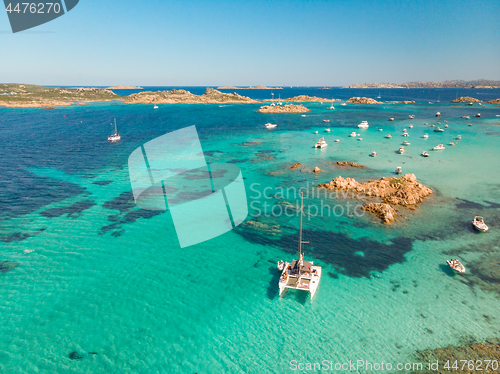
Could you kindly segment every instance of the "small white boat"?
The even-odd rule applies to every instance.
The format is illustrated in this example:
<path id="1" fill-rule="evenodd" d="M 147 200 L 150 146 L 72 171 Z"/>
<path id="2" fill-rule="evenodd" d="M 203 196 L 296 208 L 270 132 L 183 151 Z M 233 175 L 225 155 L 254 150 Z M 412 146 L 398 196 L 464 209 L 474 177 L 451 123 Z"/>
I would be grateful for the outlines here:
<path id="1" fill-rule="evenodd" d="M 121 140 L 121 138 L 117 131 L 116 119 L 114 119 L 115 131 L 114 135 L 108 136 L 108 142 L 117 142 Z"/>
<path id="2" fill-rule="evenodd" d="M 333 105 L 333 101 L 329 109 L 332 110 L 336 109 L 335 108 Z"/>
<path id="3" fill-rule="evenodd" d="M 434 130 L 434 132 L 444 132 L 444 129 L 440 128 L 441 127 L 436 127 Z"/>
<path id="4" fill-rule="evenodd" d="M 324 132 L 330 132 L 331 131 L 330 128 L 325 128 Z"/>
<path id="5" fill-rule="evenodd" d="M 415 117 L 415 115 L 409 115 L 409 119 L 414 119 Z"/>
<path id="6" fill-rule="evenodd" d="M 424 151 L 423 151 L 421 155 L 424 157 L 429 157 L 430 155 L 428 152 Z"/>
<path id="7" fill-rule="evenodd" d="M 283 271 L 283 270 L 285 266 L 285 262 L 283 261 L 279 261 L 277 264 L 277 266 L 278 270 Z"/>
<path id="8" fill-rule="evenodd" d="M 373 157 L 377 156 L 377 154 L 374 150 L 371 154 L 372 158 Z"/>
<path id="9" fill-rule="evenodd" d="M 401 155 L 402 154 L 405 152 L 405 148 L 402 146 L 401 146 L 398 151 Z"/>
<path id="10" fill-rule="evenodd" d="M 158 105 L 154 105 L 154 109 L 158 109 Z"/>
<path id="11" fill-rule="evenodd" d="M 459 273 L 464 274 L 465 272 L 465 268 L 463 264 L 457 259 L 452 259 L 446 261 L 449 266 L 455 271 Z"/>
<path id="12" fill-rule="evenodd" d="M 315 144 L 315 148 L 324 148 L 328 145 L 327 144 L 325 140 L 324 137 L 322 138 Z"/>
<path id="13" fill-rule="evenodd" d="M 383 129 L 381 128 L 377 128 L 377 131 L 383 131 Z"/>
<path id="14" fill-rule="evenodd" d="M 413 128 L 413 125 L 409 125 L 409 128 Z"/>
<path id="15" fill-rule="evenodd" d="M 359 139 L 358 137 L 358 141 L 362 141 L 364 139 L 360 137 Z"/>
<path id="16" fill-rule="evenodd" d="M 356 132 L 353 132 L 348 136 L 352 137 L 356 137 L 357 136 Z"/>
<path id="17" fill-rule="evenodd" d="M 389 121 L 394 121 L 394 119 L 395 118 L 391 117 L 390 116 Z"/>
<path id="18" fill-rule="evenodd" d="M 385 138 L 391 138 L 393 137 L 389 134 L 385 135 Z"/>
<path id="19" fill-rule="evenodd" d="M 500 114 L 497 114 L 496 117 L 500 117 Z"/>
<path id="20" fill-rule="evenodd" d="M 367 121 L 363 121 L 357 126 L 360 128 L 368 128 L 369 126 Z"/>
<path id="21" fill-rule="evenodd" d="M 470 119 L 470 116 L 467 116 L 465 115 L 460 118 L 464 119 Z"/>
<path id="22" fill-rule="evenodd" d="M 482 116 L 480 115 L 482 114 L 478 113 L 474 116 L 478 118 Z"/>
<path id="23" fill-rule="evenodd" d="M 402 173 L 402 169 L 399 165 L 395 171 L 396 174 L 401 174 Z"/>
<path id="24" fill-rule="evenodd" d="M 427 138 L 430 136 L 428 134 L 424 134 L 423 137 L 423 138 Z"/>
<path id="25" fill-rule="evenodd" d="M 471 127 L 472 125 L 473 124 L 469 123 L 468 126 Z"/>
<path id="26" fill-rule="evenodd" d="M 441 115 L 440 111 L 439 113 L 438 111 L 436 114 L 436 117 L 440 117 Z"/>
<path id="27" fill-rule="evenodd" d="M 483 232 L 484 232 L 488 231 L 489 227 L 485 224 L 483 217 L 479 216 L 475 216 L 472 222 L 473 227 L 477 230 Z"/>
<path id="28" fill-rule="evenodd" d="M 446 148 L 442 145 L 444 144 L 440 144 L 438 145 L 434 147 L 433 146 L 433 150 L 443 150 Z"/>
<path id="29" fill-rule="evenodd" d="M 409 137 L 409 134 L 405 132 L 405 133 L 402 134 L 403 137 Z"/>
<path id="30" fill-rule="evenodd" d="M 341 103 L 341 106 L 346 106 L 346 103 Z"/>
<path id="31" fill-rule="evenodd" d="M 335 139 L 335 142 L 339 142 L 340 140 L 339 139 Z"/>
<path id="32" fill-rule="evenodd" d="M 410 142 L 406 141 L 405 141 L 401 144 L 406 145 L 410 145 Z"/>
<path id="33" fill-rule="evenodd" d="M 460 136 L 459 134 L 456 138 L 457 140 L 461 140 L 462 138 L 461 134 Z"/>
<path id="34" fill-rule="evenodd" d="M 323 121 L 323 122 L 328 123 L 331 121 L 327 119 L 326 119 L 324 120 Z"/>
<path id="35" fill-rule="evenodd" d="M 318 131 L 317 130 L 313 133 L 318 134 Z"/>
<path id="36" fill-rule="evenodd" d="M 449 128 L 449 124 L 448 126 L 446 123 L 445 128 Z"/>
<path id="37" fill-rule="evenodd" d="M 301 117 L 305 117 L 307 116 L 303 114 L 302 116 L 301 114 Z"/>
<path id="38" fill-rule="evenodd" d="M 265 126 L 268 130 L 269 129 L 277 127 L 277 124 L 267 123 L 266 122 Z"/>
<path id="39" fill-rule="evenodd" d="M 455 144 L 456 143 L 451 142 L 447 145 L 454 146 Z"/>
<path id="40" fill-rule="evenodd" d="M 471 106 L 474 104 L 471 102 L 469 102 L 468 105 Z"/>

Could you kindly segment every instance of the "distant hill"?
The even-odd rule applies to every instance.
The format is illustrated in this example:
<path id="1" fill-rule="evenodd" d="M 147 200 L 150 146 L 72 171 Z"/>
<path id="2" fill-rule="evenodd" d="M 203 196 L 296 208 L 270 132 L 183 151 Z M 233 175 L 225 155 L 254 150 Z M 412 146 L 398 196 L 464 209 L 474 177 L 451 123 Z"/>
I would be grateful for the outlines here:
<path id="1" fill-rule="evenodd" d="M 254 87 L 245 87 L 227 86 L 221 86 L 216 89 L 282 89 L 282 87 L 267 87 L 262 85 L 258 85 Z"/>
<path id="2" fill-rule="evenodd" d="M 385 88 L 500 88 L 500 81 L 499 81 L 481 79 L 479 80 L 466 81 L 462 80 L 451 80 L 440 82 L 408 82 L 399 84 L 391 83 L 372 83 L 356 84 L 348 86 L 342 88 L 376 88 L 380 89 Z"/>
<path id="3" fill-rule="evenodd" d="M 142 89 L 142 87 L 126 85 L 119 85 L 115 86 L 112 86 L 107 88 L 108 90 L 117 89 Z"/>

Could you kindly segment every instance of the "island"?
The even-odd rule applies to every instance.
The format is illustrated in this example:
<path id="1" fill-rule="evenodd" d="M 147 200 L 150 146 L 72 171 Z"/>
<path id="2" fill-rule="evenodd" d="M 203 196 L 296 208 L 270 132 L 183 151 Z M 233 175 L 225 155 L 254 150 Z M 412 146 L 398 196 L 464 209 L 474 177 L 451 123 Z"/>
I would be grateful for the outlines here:
<path id="1" fill-rule="evenodd" d="M 208 88 L 203 95 L 196 95 L 186 90 L 180 89 L 181 90 L 174 89 L 167 91 L 160 91 L 154 92 L 150 91 L 146 91 L 129 95 L 124 98 L 126 104 L 169 104 L 190 103 L 209 104 L 232 103 L 259 103 L 259 101 L 235 93 L 231 94 L 221 92 L 212 88 Z"/>
<path id="2" fill-rule="evenodd" d="M 81 103 L 103 101 L 121 100 L 124 98 L 117 95 L 111 91 L 106 89 L 82 87 L 76 88 L 69 88 L 49 87 L 26 84 L 0 84 L 0 106 L 15 108 L 42 107 L 47 108 L 52 108 L 56 106 L 64 106 Z"/>
<path id="3" fill-rule="evenodd" d="M 374 99 L 370 98 L 362 97 L 353 97 L 346 101 L 348 103 L 367 104 L 384 104 L 381 102 L 379 102 Z"/>
<path id="4" fill-rule="evenodd" d="M 486 103 L 490 104 L 500 104 L 500 98 L 492 100 L 491 100 Z"/>
<path id="5" fill-rule="evenodd" d="M 118 85 L 116 86 L 112 86 L 107 88 L 108 90 L 119 89 L 143 89 L 143 88 L 138 86 L 122 85 Z"/>
<path id="6" fill-rule="evenodd" d="M 288 105 L 280 106 L 279 105 L 273 106 L 263 106 L 256 112 L 260 113 L 303 113 L 311 111 L 303 105 L 290 104 L 286 104 Z"/>
<path id="7" fill-rule="evenodd" d="M 471 97 L 465 96 L 467 97 L 460 97 L 456 99 L 451 101 L 453 103 L 481 103 L 482 101 L 478 99 Z"/>
<path id="8" fill-rule="evenodd" d="M 251 87 L 245 87 L 227 86 L 222 86 L 216 88 L 218 89 L 257 89 L 284 89 L 281 87 L 267 87 L 262 85 L 258 85 L 254 87 L 250 86 Z"/>
<path id="9" fill-rule="evenodd" d="M 441 82 L 408 82 L 399 84 L 393 83 L 373 83 L 355 84 L 343 87 L 344 88 L 374 88 L 378 89 L 395 88 L 475 88 L 479 89 L 481 88 L 485 89 L 500 88 L 500 81 L 480 79 L 478 80 L 469 81 L 459 80 L 449 80 Z"/>
<path id="10" fill-rule="evenodd" d="M 344 178 L 340 176 L 335 178 L 330 182 L 318 185 L 317 187 L 332 190 L 342 190 L 357 194 L 361 194 L 369 198 L 381 200 L 377 201 L 366 202 L 363 206 L 364 210 L 378 215 L 384 223 L 391 223 L 397 216 L 397 211 L 393 206 L 403 206 L 412 209 L 420 203 L 429 195 L 433 193 L 431 189 L 418 182 L 414 174 L 407 174 L 399 178 L 393 177 L 384 177 L 379 180 L 372 180 L 360 183 L 352 178 Z"/>
<path id="11" fill-rule="evenodd" d="M 281 101 L 290 102 L 329 102 L 342 101 L 339 99 L 329 99 L 313 96 L 304 95 L 300 95 L 294 97 L 282 99 L 266 99 L 262 101 L 269 102 L 277 102 Z"/>

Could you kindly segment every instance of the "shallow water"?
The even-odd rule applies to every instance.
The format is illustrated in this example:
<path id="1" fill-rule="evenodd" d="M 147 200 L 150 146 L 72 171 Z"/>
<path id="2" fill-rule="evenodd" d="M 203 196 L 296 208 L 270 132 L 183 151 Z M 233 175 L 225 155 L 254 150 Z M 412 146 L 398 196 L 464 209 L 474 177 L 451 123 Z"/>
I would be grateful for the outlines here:
<path id="1" fill-rule="evenodd" d="M 290 360 L 305 362 L 367 360 L 374 362 L 405 362 L 413 360 L 414 351 L 500 336 L 498 274 L 487 265 L 499 256 L 500 167 L 498 163 L 500 107 L 489 105 L 485 108 L 447 103 L 427 103 L 439 94 L 436 89 L 416 104 L 353 105 L 328 110 L 329 104 L 311 103 L 306 118 L 296 114 L 255 114 L 258 105 L 161 105 L 157 111 L 146 105 L 98 104 L 49 110 L 33 109 L 0 109 L 0 134 L 2 138 L 0 173 L 3 182 L 0 188 L 0 260 L 19 265 L 0 273 L 2 324 L 0 362 L 1 372 L 102 373 L 233 373 L 290 372 Z M 143 143 L 165 133 L 195 124 L 208 162 L 232 162 L 242 169 L 252 215 L 267 202 L 270 214 L 284 201 L 299 203 L 298 187 L 308 192 L 304 225 L 307 258 L 323 266 L 323 277 L 313 303 L 306 295 L 291 291 L 281 298 L 277 294 L 276 260 L 291 260 L 297 251 L 299 215 L 250 216 L 246 219 L 262 224 L 261 228 L 245 224 L 215 239 L 190 247 L 180 248 L 169 212 L 138 211 L 131 197 L 127 166 L 128 155 Z M 400 210 L 404 217 L 388 227 L 371 215 L 348 214 L 346 199 L 312 195 L 313 187 L 339 175 L 364 180 L 392 175 L 398 165 L 435 191 L 416 211 Z M 451 274 L 444 260 L 458 256 L 469 270 L 466 276 Z M 474 215 L 483 215 L 491 229 L 487 234 L 476 234 L 469 224 Z M 116 116 L 122 141 L 114 145 L 106 142 Z M 449 126 L 444 133 L 432 132 L 438 109 Z M 344 214 L 316 214 L 313 208 L 322 202 Z M 337 168 L 335 161 L 355 161 L 367 168 Z M 322 150 L 311 148 L 324 135 L 329 147 Z M 403 156 L 395 153 L 405 139 L 411 143 Z M 82 360 L 70 360 L 67 355 L 74 350 L 85 354 Z M 479 112 L 483 116 L 466 121 L 459 116 Z M 279 124 L 275 130 L 266 130 L 262 125 L 268 121 Z M 429 151 L 440 142 L 446 146 L 445 151 Z M 455 147 L 446 145 L 460 134 L 462 138 Z M 371 125 L 365 130 L 356 127 L 364 119 Z M 293 161 L 303 163 L 303 168 L 290 170 Z M 325 171 L 316 175 L 310 172 L 316 165 Z M 353 130 L 364 140 L 347 137 Z M 424 149 L 430 152 L 429 159 L 419 156 Z M 487 90 L 490 95 L 499 97 L 498 90 Z M 400 136 L 405 127 L 411 137 Z M 322 133 L 326 125 L 333 131 Z"/>

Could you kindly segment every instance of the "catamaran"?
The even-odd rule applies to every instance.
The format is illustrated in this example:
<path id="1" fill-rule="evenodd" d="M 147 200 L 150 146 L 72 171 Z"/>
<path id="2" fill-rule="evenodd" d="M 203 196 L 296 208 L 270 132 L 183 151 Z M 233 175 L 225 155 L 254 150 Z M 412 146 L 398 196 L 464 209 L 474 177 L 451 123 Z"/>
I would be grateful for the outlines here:
<path id="1" fill-rule="evenodd" d="M 282 272 L 279 282 L 279 294 L 282 295 L 285 290 L 289 288 L 298 290 L 309 291 L 312 300 L 320 282 L 322 268 L 319 266 L 313 266 L 313 261 L 303 261 L 304 254 L 302 250 L 302 244 L 309 243 L 302 240 L 303 201 L 303 195 L 301 192 L 301 211 L 299 236 L 298 259 L 295 259 L 290 263 L 282 261 L 278 262 L 278 269 L 282 271 Z"/>
<path id="2" fill-rule="evenodd" d="M 121 140 L 121 138 L 117 131 L 116 119 L 114 119 L 115 129 L 115 133 L 113 135 L 109 136 L 108 137 L 108 141 L 111 142 L 116 142 Z"/>

